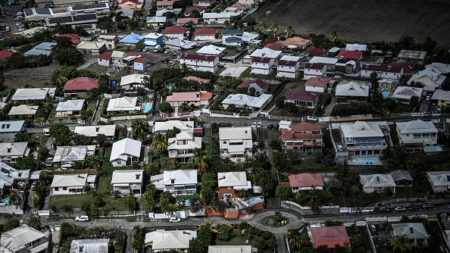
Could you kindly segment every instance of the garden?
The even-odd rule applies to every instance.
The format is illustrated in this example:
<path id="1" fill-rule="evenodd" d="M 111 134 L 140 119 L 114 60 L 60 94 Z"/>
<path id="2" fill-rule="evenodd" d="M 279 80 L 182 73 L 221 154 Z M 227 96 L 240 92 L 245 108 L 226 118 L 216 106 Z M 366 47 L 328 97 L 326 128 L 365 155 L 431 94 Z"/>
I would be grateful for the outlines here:
<path id="1" fill-rule="evenodd" d="M 272 227 L 281 227 L 286 225 L 290 222 L 289 221 L 286 217 L 282 216 L 282 215 L 279 211 L 275 211 L 274 215 L 269 216 L 262 218 L 261 222 L 265 225 Z"/>

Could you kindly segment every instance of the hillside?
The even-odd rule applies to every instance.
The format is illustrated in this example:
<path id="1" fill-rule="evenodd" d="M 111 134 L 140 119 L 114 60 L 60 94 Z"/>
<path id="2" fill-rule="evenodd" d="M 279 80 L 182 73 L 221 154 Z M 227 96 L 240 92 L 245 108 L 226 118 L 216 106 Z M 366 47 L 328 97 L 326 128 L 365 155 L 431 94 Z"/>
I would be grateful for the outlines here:
<path id="1" fill-rule="evenodd" d="M 423 42 L 428 35 L 442 46 L 450 47 L 450 0 L 444 0 L 281 0 L 277 2 L 266 0 L 262 7 L 253 15 L 258 21 L 270 24 L 277 23 L 281 26 L 291 25 L 297 33 L 304 34 L 312 33 L 329 35 L 335 30 L 342 38 L 348 41 L 396 41 L 401 37 L 405 35 L 413 36 L 417 42 Z M 265 14 L 270 10 L 270 15 Z"/>

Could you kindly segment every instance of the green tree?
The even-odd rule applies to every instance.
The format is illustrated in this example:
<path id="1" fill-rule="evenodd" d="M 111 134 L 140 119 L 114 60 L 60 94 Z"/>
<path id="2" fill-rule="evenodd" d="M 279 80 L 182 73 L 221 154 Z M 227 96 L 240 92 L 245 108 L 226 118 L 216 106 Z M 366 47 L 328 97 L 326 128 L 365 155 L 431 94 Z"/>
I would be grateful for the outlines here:
<path id="1" fill-rule="evenodd" d="M 285 104 L 284 102 L 284 98 L 285 97 L 281 96 L 277 98 L 276 97 L 275 103 L 276 107 L 280 109 L 283 109 Z"/>
<path id="2" fill-rule="evenodd" d="M 29 220 L 28 223 L 29 226 L 34 228 L 38 230 L 40 230 L 42 226 L 40 218 L 38 215 L 32 215 Z"/>
<path id="3" fill-rule="evenodd" d="M 291 198 L 292 196 L 292 188 L 288 186 L 289 185 L 279 184 L 276 189 L 275 195 L 281 199 L 283 200 L 287 200 Z"/>
<path id="4" fill-rule="evenodd" d="M 129 211 L 135 211 L 137 206 L 136 198 L 131 194 L 129 194 L 126 199 L 126 204 Z"/>
<path id="5" fill-rule="evenodd" d="M 145 191 L 143 195 L 142 196 L 142 202 L 144 209 L 147 213 L 152 211 L 155 206 L 156 202 L 155 200 L 156 190 L 155 186 L 152 184 L 148 184 L 145 189 Z"/>
<path id="6" fill-rule="evenodd" d="M 147 122 L 141 120 L 137 120 L 132 122 L 133 136 L 134 139 L 138 139 L 145 140 L 148 132 L 149 132 Z"/>
<path id="7" fill-rule="evenodd" d="M 197 231 L 197 238 L 194 239 L 190 241 L 189 249 L 189 253 L 202 253 L 207 252 L 208 246 L 212 244 L 213 242 L 213 235 L 211 229 L 211 224 L 212 223 L 208 222 L 202 225 L 201 225 Z"/>
<path id="8" fill-rule="evenodd" d="M 232 227 L 230 224 L 221 224 L 220 226 L 219 224 L 218 230 L 217 239 L 223 241 L 229 241 L 231 239 L 231 235 Z"/>
<path id="9" fill-rule="evenodd" d="M 392 239 L 389 241 L 389 245 L 392 249 L 393 253 L 404 253 L 410 251 L 411 248 L 409 242 L 406 238 L 402 237 L 397 238 Z"/>
<path id="10" fill-rule="evenodd" d="M 163 102 L 159 104 L 159 111 L 163 113 L 169 113 L 173 112 L 173 108 L 171 107 L 169 103 L 165 102 Z"/>
<path id="11" fill-rule="evenodd" d="M 145 232 L 144 228 L 140 227 L 141 226 L 137 226 L 133 228 L 134 235 L 133 237 L 132 246 L 137 252 L 141 252 L 141 249 L 144 244 L 145 238 Z"/>
<path id="12" fill-rule="evenodd" d="M 288 38 L 292 37 L 295 33 L 295 31 L 292 26 L 288 26 L 287 28 L 286 26 L 285 33 L 287 38 Z"/>
<path id="13" fill-rule="evenodd" d="M 162 192 L 160 196 L 160 201 L 161 209 L 165 212 L 173 212 L 177 210 L 177 207 L 175 203 L 175 199 L 170 192 Z"/>
<path id="14" fill-rule="evenodd" d="M 157 136 L 154 136 L 151 145 L 151 147 L 159 153 L 164 152 L 167 150 L 168 145 L 167 140 L 164 136 L 159 135 L 155 135 Z"/>
<path id="15" fill-rule="evenodd" d="M 99 134 L 96 136 L 96 140 L 97 144 L 101 147 L 104 147 L 107 141 L 107 137 L 103 134 Z"/>
<path id="16" fill-rule="evenodd" d="M 18 227 L 20 226 L 20 220 L 14 216 L 12 215 L 8 215 L 6 221 L 4 224 L 4 231 L 8 231 Z"/>
<path id="17" fill-rule="evenodd" d="M 50 136 L 54 138 L 55 140 L 55 145 L 57 146 L 61 146 L 68 145 L 71 139 L 72 133 L 69 128 L 65 125 L 60 123 L 56 123 L 51 126 L 49 130 L 50 134 Z"/>

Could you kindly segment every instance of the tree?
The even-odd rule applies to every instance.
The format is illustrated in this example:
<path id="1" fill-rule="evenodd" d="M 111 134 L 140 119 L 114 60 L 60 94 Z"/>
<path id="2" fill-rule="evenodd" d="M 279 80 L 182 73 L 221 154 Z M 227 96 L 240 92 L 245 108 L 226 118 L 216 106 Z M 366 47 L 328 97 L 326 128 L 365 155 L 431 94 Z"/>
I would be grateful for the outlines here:
<path id="1" fill-rule="evenodd" d="M 4 231 L 8 231 L 18 227 L 20 226 L 20 220 L 14 216 L 13 215 L 9 215 L 5 223 L 4 224 Z"/>
<path id="2" fill-rule="evenodd" d="M 288 38 L 292 37 L 295 33 L 295 31 L 292 26 L 288 26 L 287 28 L 286 26 L 285 33 L 287 38 Z"/>
<path id="3" fill-rule="evenodd" d="M 150 212 L 152 211 L 154 207 L 156 202 L 155 199 L 156 189 L 154 185 L 152 184 L 148 184 L 145 189 L 145 191 L 143 195 L 142 196 L 142 202 L 144 209 L 146 212 Z"/>
<path id="4" fill-rule="evenodd" d="M 159 153 L 163 152 L 167 150 L 168 145 L 167 141 L 165 137 L 160 135 L 156 135 L 155 137 L 154 135 L 151 145 L 151 147 L 157 151 Z"/>
<path id="5" fill-rule="evenodd" d="M 76 145 L 86 145 L 90 143 L 90 138 L 84 135 L 77 134 L 73 134 L 73 140 Z"/>
<path id="6" fill-rule="evenodd" d="M 139 139 L 143 140 L 145 139 L 148 132 L 148 126 L 147 122 L 141 120 L 137 120 L 132 122 L 133 136 L 134 139 Z"/>
<path id="7" fill-rule="evenodd" d="M 55 140 L 55 145 L 57 146 L 61 146 L 68 145 L 71 139 L 72 133 L 68 127 L 67 126 L 60 123 L 56 123 L 51 126 L 49 130 L 50 134 L 50 136 L 54 138 Z"/>
<path id="8" fill-rule="evenodd" d="M 72 43 L 69 38 L 65 37 L 59 37 L 57 40 L 57 44 L 54 49 L 53 52 L 53 56 L 60 64 L 61 65 L 70 66 L 74 66 L 79 64 L 83 62 L 83 58 L 82 54 L 78 51 Z"/>
<path id="9" fill-rule="evenodd" d="M 132 247 L 138 252 L 140 252 L 140 248 L 141 249 L 145 239 L 145 232 L 144 228 L 140 227 L 141 226 L 137 226 L 133 228 L 134 236 L 133 235 Z"/>
<path id="10" fill-rule="evenodd" d="M 248 95 L 253 96 L 255 96 L 256 92 L 256 89 L 254 87 L 250 87 L 248 90 Z"/>
<path id="11" fill-rule="evenodd" d="M 409 242 L 406 238 L 402 237 L 398 237 L 400 238 L 391 239 L 389 242 L 389 244 L 393 251 L 393 253 L 401 253 L 408 252 L 411 248 Z"/>
<path id="12" fill-rule="evenodd" d="M 340 43 L 342 40 L 339 35 L 335 30 L 333 33 L 332 31 L 331 38 L 332 39 L 330 39 L 332 43 L 336 44 L 335 45 Z"/>
<path id="13" fill-rule="evenodd" d="M 218 230 L 217 239 L 223 241 L 229 241 L 231 237 L 232 226 L 229 224 L 221 224 L 220 226 L 219 224 Z"/>
<path id="14" fill-rule="evenodd" d="M 159 104 L 159 111 L 163 113 L 168 113 L 166 114 L 173 112 L 173 109 L 170 104 L 166 102 L 163 102 Z"/>
<path id="15" fill-rule="evenodd" d="M 288 185 L 280 184 L 279 184 L 276 189 L 276 193 L 275 191 L 276 196 L 283 200 L 286 200 L 291 198 L 292 196 L 292 189 Z"/>
<path id="16" fill-rule="evenodd" d="M 38 230 L 40 230 L 42 226 L 41 223 L 40 217 L 37 215 L 32 215 L 29 220 L 28 223 L 29 226 Z"/>
<path id="17" fill-rule="evenodd" d="M 97 144 L 101 147 L 104 147 L 107 141 L 107 137 L 103 134 L 99 134 L 96 136 L 96 140 Z"/>
<path id="18" fill-rule="evenodd" d="M 208 222 L 202 225 L 201 225 L 197 231 L 197 238 L 194 239 L 190 241 L 189 249 L 189 253 L 202 253 L 207 252 L 208 248 L 208 246 L 212 244 L 213 240 L 213 235 L 211 229 L 211 224 L 212 223 Z"/>
<path id="19" fill-rule="evenodd" d="M 175 203 L 175 199 L 170 192 L 162 192 L 160 196 L 160 201 L 161 209 L 165 212 L 173 212 L 177 210 L 177 207 Z"/>
<path id="20" fill-rule="evenodd" d="M 129 194 L 126 199 L 126 204 L 129 211 L 135 211 L 137 206 L 136 199 L 132 194 Z"/>
<path id="21" fill-rule="evenodd" d="M 277 108 L 282 109 L 283 109 L 285 104 L 284 102 L 284 98 L 285 97 L 281 96 L 277 98 L 276 99 L 275 103 Z"/>

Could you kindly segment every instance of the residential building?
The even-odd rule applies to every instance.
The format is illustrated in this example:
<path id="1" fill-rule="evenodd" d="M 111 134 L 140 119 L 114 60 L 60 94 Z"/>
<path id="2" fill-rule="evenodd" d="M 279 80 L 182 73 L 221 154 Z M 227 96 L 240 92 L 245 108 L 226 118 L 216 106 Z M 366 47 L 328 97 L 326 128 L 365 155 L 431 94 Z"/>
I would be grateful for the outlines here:
<path id="1" fill-rule="evenodd" d="M 134 33 L 130 33 L 130 34 L 126 36 L 119 40 L 119 43 L 126 45 L 133 46 L 144 39 L 145 39 L 144 37 L 138 34 Z"/>
<path id="2" fill-rule="evenodd" d="M 305 83 L 305 91 L 309 92 L 320 93 L 325 93 L 327 90 L 330 84 L 334 83 L 334 79 L 330 77 L 310 77 Z"/>
<path id="3" fill-rule="evenodd" d="M 420 101 L 422 97 L 423 92 L 423 88 L 414 87 L 408 86 L 397 86 L 397 87 L 391 97 L 397 101 L 397 102 L 409 104 L 412 98 L 415 97 Z"/>
<path id="4" fill-rule="evenodd" d="M 165 16 L 148 16 L 146 22 L 149 25 L 159 27 L 164 25 L 167 21 L 167 17 Z"/>
<path id="5" fill-rule="evenodd" d="M 75 97 L 85 97 L 87 92 L 91 90 L 98 89 L 99 85 L 99 83 L 96 79 L 88 77 L 76 77 L 78 78 L 71 79 L 66 82 L 64 86 L 64 96 Z"/>
<path id="6" fill-rule="evenodd" d="M 424 147 L 429 146 L 433 146 L 437 145 L 438 131 L 436 127 L 432 121 L 413 120 L 408 122 L 396 122 L 396 129 L 400 144 L 408 151 L 422 151 Z"/>
<path id="7" fill-rule="evenodd" d="M 14 142 L 10 143 L 0 143 L 0 162 L 13 163 L 15 163 L 17 159 L 26 156 L 28 156 L 29 153 L 28 142 Z"/>
<path id="8" fill-rule="evenodd" d="M 49 244 L 48 233 L 43 233 L 38 230 L 23 224 L 23 225 L 8 231 L 2 233 L 0 241 L 0 252 L 11 253 L 15 253 L 30 252 L 34 253 L 47 252 Z"/>
<path id="9" fill-rule="evenodd" d="M 141 148 L 142 142 L 128 138 L 126 138 L 119 141 L 113 143 L 110 159 L 110 161 L 114 167 L 120 167 L 130 165 L 134 162 L 138 162 L 140 158 L 141 154 Z"/>
<path id="10" fill-rule="evenodd" d="M 190 158 L 195 156 L 197 151 L 200 151 L 202 148 L 202 137 L 195 137 L 192 131 L 181 131 L 174 137 L 168 139 L 168 152 L 169 158 L 186 160 L 186 158 Z"/>
<path id="11" fill-rule="evenodd" d="M 86 55 L 99 55 L 103 52 L 107 50 L 107 47 L 105 42 L 99 41 L 81 41 L 76 47 L 77 50 Z"/>
<path id="12" fill-rule="evenodd" d="M 84 239 L 78 240 L 72 240 L 71 242 L 70 253 L 108 253 L 109 251 L 109 243 L 110 239 Z"/>
<path id="13" fill-rule="evenodd" d="M 208 247 L 208 253 L 252 253 L 254 252 L 254 248 L 250 245 L 211 245 L 209 246 Z M 244 0 L 246 1 L 248 0 Z"/>
<path id="14" fill-rule="evenodd" d="M 341 99 L 348 100 L 367 100 L 369 96 L 370 84 L 364 82 L 346 81 L 342 81 L 336 86 L 335 91 L 335 96 Z"/>
<path id="15" fill-rule="evenodd" d="M 311 40 L 296 36 L 288 38 L 287 38 L 283 41 L 281 41 L 283 45 L 284 45 L 288 48 L 295 49 L 299 49 L 303 50 L 305 49 L 312 44 L 312 42 Z"/>
<path id="16" fill-rule="evenodd" d="M 300 57 L 297 56 L 285 55 L 278 60 L 277 67 L 277 77 L 292 78 L 298 78 L 299 73 L 300 61 Z"/>
<path id="17" fill-rule="evenodd" d="M 250 54 L 251 62 L 251 73 L 253 74 L 257 74 L 268 75 L 272 72 L 275 65 L 275 63 L 280 57 L 282 52 L 277 50 L 273 50 L 269 48 L 263 48 L 261 49 L 257 49 Z"/>
<path id="18" fill-rule="evenodd" d="M 433 192 L 437 193 L 442 192 L 446 192 L 450 190 L 450 171 L 429 171 L 431 172 L 426 172 L 426 176 L 432 188 Z"/>
<path id="19" fill-rule="evenodd" d="M 73 166 L 75 162 L 81 162 L 85 160 L 87 156 L 92 155 L 94 155 L 96 147 L 95 145 L 81 145 L 77 146 L 57 146 L 57 148 L 53 158 L 53 162 L 54 164 L 58 164 L 63 168 L 71 167 Z"/>
<path id="20" fill-rule="evenodd" d="M 143 176 L 143 170 L 114 170 L 113 173 L 111 182 L 112 186 L 112 190 L 114 194 L 115 193 L 122 195 L 127 195 L 132 194 L 136 196 L 140 196 L 142 192 Z"/>
<path id="21" fill-rule="evenodd" d="M 309 80 L 310 78 L 319 77 L 325 77 L 327 73 L 327 65 L 320 63 L 306 63 L 303 69 L 304 73 L 303 79 L 305 80 Z"/>
<path id="22" fill-rule="evenodd" d="M 450 64 L 441 63 L 435 62 L 432 63 L 427 65 L 426 64 L 425 68 L 433 68 L 445 75 L 450 74 Z"/>
<path id="23" fill-rule="evenodd" d="M 323 126 L 318 123 L 313 123 L 304 122 L 293 125 L 286 128 L 280 129 L 281 135 L 280 134 L 283 150 L 294 150 L 298 151 L 305 152 L 321 151 L 324 146 L 323 139 Z"/>
<path id="24" fill-rule="evenodd" d="M 205 27 L 201 28 L 196 28 L 196 30 L 194 32 L 194 40 L 199 41 L 205 41 L 214 42 L 216 39 L 217 29 Z"/>
<path id="25" fill-rule="evenodd" d="M 384 192 L 384 191 L 389 190 L 393 192 L 395 192 L 396 184 L 393 178 L 390 174 L 372 174 L 368 175 L 359 175 L 362 188 L 365 193 Z"/>
<path id="26" fill-rule="evenodd" d="M 178 25 L 187 25 L 191 24 L 195 25 L 199 23 L 199 18 L 177 18 L 176 23 Z M 185 12 L 186 14 L 186 11 Z"/>
<path id="27" fill-rule="evenodd" d="M 219 130 L 219 138 L 221 158 L 224 159 L 229 159 L 234 162 L 244 160 L 247 158 L 253 158 L 253 143 L 252 132 L 251 127 L 220 127 Z"/>
<path id="28" fill-rule="evenodd" d="M 187 28 L 183 26 L 168 26 L 167 28 L 166 26 L 163 32 L 163 33 L 166 37 L 174 39 L 176 38 L 183 39 L 186 37 L 187 33 Z"/>
<path id="29" fill-rule="evenodd" d="M 317 64 L 324 64 L 326 67 L 326 71 L 330 72 L 334 72 L 335 71 L 335 67 L 338 62 L 339 58 L 329 57 L 315 56 L 310 59 L 309 63 Z"/>
<path id="30" fill-rule="evenodd" d="M 165 42 L 165 47 L 172 50 L 181 51 L 192 49 L 196 47 L 198 42 L 181 39 L 175 38 L 177 39 L 172 39 L 168 41 Z"/>
<path id="31" fill-rule="evenodd" d="M 244 94 L 230 94 L 221 102 L 222 106 L 226 109 L 231 105 L 232 105 L 238 108 L 248 108 L 254 110 L 260 110 L 264 108 L 272 99 L 272 95 L 268 94 L 261 94 L 261 95 L 257 97 Z"/>
<path id="32" fill-rule="evenodd" d="M 307 56 L 312 58 L 313 57 L 319 56 L 322 57 L 326 56 L 327 52 L 327 50 L 323 48 L 311 47 L 307 47 L 309 48 L 306 48 L 305 52 Z"/>
<path id="33" fill-rule="evenodd" d="M 108 113 L 113 112 L 126 112 L 130 113 L 138 111 L 142 110 L 141 109 L 141 107 L 137 105 L 137 97 L 131 97 L 125 96 L 127 97 L 121 97 L 113 99 L 110 99 L 108 103 L 107 110 Z"/>
<path id="34" fill-rule="evenodd" d="M 72 33 L 66 33 L 64 34 L 59 34 L 58 37 L 62 38 L 66 38 L 70 40 L 72 44 L 76 45 L 80 43 L 80 35 Z"/>
<path id="35" fill-rule="evenodd" d="M 112 65 L 112 53 L 111 51 L 108 51 L 101 53 L 98 57 L 97 61 L 98 65 L 106 67 L 108 67 Z"/>
<path id="36" fill-rule="evenodd" d="M 210 7 L 217 1 L 215 0 L 194 0 L 193 2 L 193 6 L 198 7 Z"/>
<path id="37" fill-rule="evenodd" d="M 409 187 L 413 186 L 413 178 L 409 172 L 410 171 L 404 170 L 395 170 L 390 173 L 396 185 L 396 187 Z"/>
<path id="38" fill-rule="evenodd" d="M 121 68 L 126 67 L 127 65 L 125 61 L 125 59 L 127 55 L 126 53 L 122 51 L 114 50 L 111 55 L 112 60 L 112 64 L 114 67 Z"/>
<path id="39" fill-rule="evenodd" d="M 300 191 L 317 190 L 323 190 L 325 184 L 321 173 L 301 173 L 297 174 L 292 174 L 288 176 L 289 185 L 291 188 L 293 193 L 296 193 Z"/>
<path id="40" fill-rule="evenodd" d="M 207 55 L 203 55 L 191 53 L 183 53 L 180 58 L 180 65 L 184 65 L 188 68 L 196 71 L 211 72 L 215 72 L 218 70 L 219 58 L 218 56 Z"/>
<path id="41" fill-rule="evenodd" d="M 163 230 L 157 230 L 152 232 L 146 233 L 145 238 L 145 246 L 151 248 L 151 252 L 179 251 L 183 252 L 189 250 L 190 240 L 197 238 L 197 232 L 192 230 L 173 230 L 169 231 Z"/>
<path id="42" fill-rule="evenodd" d="M 115 135 L 116 125 L 95 125 L 93 126 L 75 126 L 74 133 L 88 137 L 93 138 L 97 137 L 99 135 L 103 135 L 109 139 L 113 139 Z"/>
<path id="43" fill-rule="evenodd" d="M 229 46 L 240 46 L 242 42 L 243 30 L 239 29 L 223 29 L 222 31 L 221 29 L 222 40 L 222 44 Z"/>
<path id="44" fill-rule="evenodd" d="M 259 95 L 267 93 L 267 92 L 269 88 L 269 84 L 265 82 L 260 79 L 246 79 L 248 80 L 244 80 L 238 87 L 239 89 L 243 89 L 247 90 L 248 93 L 249 91 L 249 90 L 253 88 L 255 92 L 255 95 Z"/>
<path id="45" fill-rule="evenodd" d="M 177 108 L 183 104 L 186 104 L 191 107 L 196 107 L 196 108 L 208 105 L 213 96 L 214 95 L 210 92 L 206 91 L 200 91 L 196 92 L 174 92 L 170 95 L 166 97 L 166 102 L 168 102 L 172 107 Z"/>
<path id="46" fill-rule="evenodd" d="M 66 26 L 81 26 L 86 27 L 87 32 L 94 32 L 96 28 L 96 24 L 98 20 L 98 17 L 96 13 L 85 13 L 81 14 L 66 12 L 68 13 L 64 13 L 61 15 L 55 16 L 45 19 L 45 26 L 50 27 L 55 27 L 59 25 Z"/>
<path id="47" fill-rule="evenodd" d="M 121 78 L 120 84 L 120 88 L 126 90 L 133 90 L 139 88 L 143 88 L 146 79 L 150 80 L 150 76 L 148 75 L 142 74 L 138 74 L 134 73 L 129 75 L 123 76 Z"/>
<path id="48" fill-rule="evenodd" d="M 247 181 L 246 172 L 240 172 L 237 171 L 233 172 L 220 172 L 217 174 L 218 182 L 218 189 L 219 199 L 224 200 L 239 198 L 236 191 L 250 190 L 252 189 L 252 185 L 251 181 Z"/>
<path id="49" fill-rule="evenodd" d="M 340 72 L 346 74 L 353 74 L 358 70 L 359 66 L 359 62 L 355 60 L 352 60 L 344 58 L 339 58 L 338 61 L 335 66 L 335 70 L 336 72 Z"/>
<path id="50" fill-rule="evenodd" d="M 114 50 L 118 41 L 118 39 L 116 35 L 112 35 L 102 34 L 97 37 L 97 39 L 98 41 L 103 42 L 106 44 L 106 49 L 109 50 Z"/>
<path id="51" fill-rule="evenodd" d="M 205 45 L 196 52 L 198 54 L 207 55 L 222 56 L 222 55 L 226 48 L 224 47 L 220 47 L 213 45 Z"/>
<path id="52" fill-rule="evenodd" d="M 421 245 L 425 246 L 428 244 L 428 240 L 430 236 L 424 226 L 423 223 L 394 223 L 396 224 L 391 224 L 392 230 L 392 237 L 397 238 L 403 238 L 409 241 L 411 247 L 412 246 L 417 246 Z"/>
<path id="53" fill-rule="evenodd" d="M 24 56 L 50 56 L 51 53 L 53 49 L 57 44 L 58 43 L 50 42 L 42 42 L 33 48 L 29 50 L 24 53 Z"/>
<path id="54" fill-rule="evenodd" d="M 143 3 L 138 1 L 139 0 L 121 0 L 123 1 L 119 1 L 118 6 L 119 9 L 123 10 L 124 15 L 129 17 L 133 17 L 134 15 L 134 11 L 139 11 L 142 9 Z M 127 15 L 127 13 L 128 12 L 131 14 Z"/>
<path id="55" fill-rule="evenodd" d="M 14 142 L 16 134 L 23 131 L 24 129 L 24 125 L 25 121 L 21 120 L 16 120 L 18 121 L 0 121 L 0 142 Z"/>
<path id="56" fill-rule="evenodd" d="M 437 89 L 441 88 L 446 79 L 446 76 L 444 75 L 438 70 L 434 68 L 427 68 L 423 70 L 422 70 L 417 73 L 414 74 L 407 82 L 408 85 L 422 85 L 425 91 L 433 92 L 436 88 Z"/>
<path id="57" fill-rule="evenodd" d="M 210 13 L 204 12 L 202 15 L 202 17 L 204 21 L 205 24 L 223 24 L 226 22 L 230 22 L 233 15 L 232 13 L 223 12 L 219 13 Z"/>
<path id="58" fill-rule="evenodd" d="M 404 50 L 403 50 L 401 50 L 397 56 L 397 62 L 402 63 L 414 64 L 419 65 L 423 65 L 425 61 L 426 55 L 427 57 L 427 52 L 425 51 Z"/>
<path id="59" fill-rule="evenodd" d="M 191 169 L 183 169 L 179 170 L 165 170 L 163 174 L 157 175 L 151 177 L 151 183 L 155 185 L 156 189 L 161 190 L 165 192 L 170 192 L 174 197 L 182 195 L 195 195 L 197 192 L 197 186 L 198 182 L 197 175 L 197 170 Z"/>
<path id="60" fill-rule="evenodd" d="M 399 80 L 403 75 L 403 69 L 401 65 L 381 65 L 367 64 L 363 64 L 361 68 L 361 77 L 366 78 L 370 78 L 373 73 L 375 73 L 378 79 L 380 79 Z"/>
<path id="61" fill-rule="evenodd" d="M 49 96 L 53 97 L 55 92 L 56 88 L 20 88 L 15 91 L 15 92 L 10 101 L 17 102 L 41 101 L 44 100 Z"/>
<path id="62" fill-rule="evenodd" d="M 133 69 L 139 71 L 144 71 L 149 67 L 151 66 L 151 61 L 149 59 L 142 57 L 138 57 L 134 60 L 133 65 Z"/>
<path id="63" fill-rule="evenodd" d="M 368 46 L 366 44 L 350 43 L 348 44 L 346 44 L 345 50 L 350 51 L 357 51 L 364 52 L 368 51 Z"/>
<path id="64" fill-rule="evenodd" d="M 68 174 L 63 175 L 54 175 L 50 188 L 51 188 L 51 195 L 65 195 L 80 194 L 85 193 L 88 188 L 92 186 L 95 190 L 95 183 L 96 177 L 95 175 L 81 174 L 74 174 L 72 175 Z"/>
<path id="65" fill-rule="evenodd" d="M 308 232 L 313 248 L 317 248 L 325 246 L 329 249 L 333 249 L 338 246 L 347 248 L 351 247 L 350 241 L 350 237 L 348 235 L 346 228 L 343 226 L 327 226 L 323 227 L 310 227 Z"/>
<path id="66" fill-rule="evenodd" d="M 305 91 L 290 90 L 286 95 L 284 101 L 286 103 L 291 103 L 297 106 L 304 107 L 310 109 L 315 109 L 318 103 L 319 99 L 319 95 L 318 94 Z"/>
<path id="67" fill-rule="evenodd" d="M 33 106 L 22 104 L 23 105 L 16 106 L 12 106 L 9 112 L 8 111 L 8 116 L 11 116 L 12 118 L 25 119 L 29 119 L 34 117 L 37 112 L 39 108 L 39 106 Z"/>
<path id="68" fill-rule="evenodd" d="M 59 102 L 56 109 L 56 113 L 55 117 L 71 117 L 80 116 L 83 109 L 85 102 L 84 98 L 79 100 L 70 100 Z"/>
<path id="69" fill-rule="evenodd" d="M 29 169 L 27 170 L 18 170 L 3 162 L 0 162 L 0 194 L 5 194 L 5 195 L 1 195 L 4 199 L 6 194 L 5 193 L 5 189 L 9 189 L 9 192 L 11 192 L 11 189 L 17 188 L 21 188 L 25 189 L 29 180 L 31 179 L 31 174 Z"/>
<path id="70" fill-rule="evenodd" d="M 359 51 L 348 51 L 344 49 L 343 49 L 341 50 L 340 50 L 337 56 L 338 58 L 346 60 L 360 61 L 362 59 L 363 53 Z"/>
<path id="71" fill-rule="evenodd" d="M 450 105 L 450 91 L 448 91 L 440 89 L 436 89 L 433 94 L 431 98 L 432 101 L 436 101 L 438 106 L 445 107 Z"/>
<path id="72" fill-rule="evenodd" d="M 192 121 L 170 120 L 168 121 L 162 121 L 154 122 L 152 128 L 152 133 L 155 134 L 164 135 L 170 130 L 177 129 L 181 131 L 189 132 L 190 133 L 194 133 L 194 135 L 202 134 L 204 128 L 200 127 L 195 127 L 195 125 L 193 121 Z"/>
<path id="73" fill-rule="evenodd" d="M 173 4 L 177 1 L 175 0 L 157 0 L 156 2 L 156 6 L 158 10 L 164 9 L 171 10 L 173 9 Z"/>

